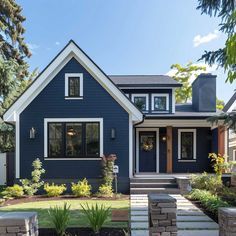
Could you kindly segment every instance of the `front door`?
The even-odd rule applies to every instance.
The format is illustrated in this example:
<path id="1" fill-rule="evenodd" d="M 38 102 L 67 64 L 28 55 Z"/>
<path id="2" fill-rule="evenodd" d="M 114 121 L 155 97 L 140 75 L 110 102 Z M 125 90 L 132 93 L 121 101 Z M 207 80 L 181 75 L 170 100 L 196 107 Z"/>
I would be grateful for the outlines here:
<path id="1" fill-rule="evenodd" d="M 148 131 L 140 131 L 139 134 L 139 172 L 156 172 L 156 148 L 156 132 Z"/>

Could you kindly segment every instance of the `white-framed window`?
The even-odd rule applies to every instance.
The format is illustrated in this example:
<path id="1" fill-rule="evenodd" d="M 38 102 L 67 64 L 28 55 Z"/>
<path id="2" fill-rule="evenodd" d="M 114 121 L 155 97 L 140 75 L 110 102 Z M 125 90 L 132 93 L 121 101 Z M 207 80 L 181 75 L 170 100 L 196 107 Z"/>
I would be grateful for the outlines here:
<path id="1" fill-rule="evenodd" d="M 81 73 L 66 73 L 65 76 L 65 99 L 82 99 L 83 97 L 83 74 Z"/>
<path id="2" fill-rule="evenodd" d="M 181 161 L 196 161 L 196 129 L 178 129 L 178 160 Z"/>
<path id="3" fill-rule="evenodd" d="M 165 112 L 169 111 L 169 94 L 152 94 L 152 111 L 155 112 Z"/>
<path id="4" fill-rule="evenodd" d="M 103 156 L 103 118 L 44 118 L 44 157 L 48 160 L 88 160 L 101 159 L 101 156 Z"/>
<path id="5" fill-rule="evenodd" d="M 132 94 L 131 97 L 133 103 L 134 101 L 134 103 L 138 108 L 144 112 L 147 112 L 149 109 L 149 98 L 148 94 Z"/>

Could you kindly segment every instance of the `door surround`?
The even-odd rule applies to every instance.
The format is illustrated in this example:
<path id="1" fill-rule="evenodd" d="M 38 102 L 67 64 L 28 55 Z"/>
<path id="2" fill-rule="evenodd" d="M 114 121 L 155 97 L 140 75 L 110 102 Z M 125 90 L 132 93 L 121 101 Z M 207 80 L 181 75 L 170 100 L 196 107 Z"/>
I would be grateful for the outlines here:
<path id="1" fill-rule="evenodd" d="M 136 143 L 135 141 L 136 146 L 136 150 L 135 154 L 136 166 L 135 164 L 136 169 L 135 173 L 137 174 L 140 173 L 139 168 L 139 132 L 142 131 L 151 131 L 156 133 L 156 172 L 152 172 L 155 173 L 159 173 L 159 128 L 136 128 Z"/>

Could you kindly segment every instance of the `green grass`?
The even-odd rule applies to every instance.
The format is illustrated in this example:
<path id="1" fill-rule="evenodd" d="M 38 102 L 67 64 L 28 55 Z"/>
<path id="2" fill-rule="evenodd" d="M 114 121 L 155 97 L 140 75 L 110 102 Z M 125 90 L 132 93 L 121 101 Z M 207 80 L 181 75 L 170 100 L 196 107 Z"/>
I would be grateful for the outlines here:
<path id="1" fill-rule="evenodd" d="M 111 207 L 111 209 L 129 209 L 129 200 L 81 200 L 77 199 L 75 200 L 66 200 L 48 201 L 44 201 L 24 203 L 4 207 L 0 208 L 0 212 L 23 211 L 35 211 L 38 213 L 39 223 L 39 228 L 51 228 L 52 226 L 49 219 L 48 210 L 51 207 L 56 205 L 61 206 L 66 202 L 71 205 L 71 218 L 69 224 L 70 227 L 88 227 L 88 224 L 81 210 L 80 204 L 88 203 L 89 205 L 97 203 L 99 204 L 103 204 L 108 207 Z M 108 221 L 103 227 L 116 227 L 127 228 L 129 223 L 125 222 L 111 222 L 110 215 Z"/>

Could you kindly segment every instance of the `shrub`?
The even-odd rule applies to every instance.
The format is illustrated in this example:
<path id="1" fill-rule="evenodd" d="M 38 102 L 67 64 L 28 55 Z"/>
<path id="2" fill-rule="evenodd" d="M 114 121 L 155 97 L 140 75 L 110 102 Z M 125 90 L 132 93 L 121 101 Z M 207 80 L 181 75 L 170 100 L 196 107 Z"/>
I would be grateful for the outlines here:
<path id="1" fill-rule="evenodd" d="M 55 185 L 53 182 L 52 185 L 49 185 L 48 183 L 44 185 L 44 190 L 45 190 L 47 194 L 45 194 L 49 197 L 57 197 L 61 195 L 62 193 L 66 191 L 66 186 L 62 184 L 63 185 Z"/>
<path id="2" fill-rule="evenodd" d="M 51 207 L 49 211 L 48 212 L 52 223 L 55 229 L 58 236 L 62 236 L 66 235 L 66 229 L 68 226 L 68 225 L 70 218 L 70 205 L 67 205 L 67 203 L 64 203 L 64 206 L 62 207 L 57 206 Z"/>
<path id="3" fill-rule="evenodd" d="M 221 178 L 221 176 L 217 175 L 208 175 L 205 171 L 203 174 L 199 175 L 192 175 L 191 178 L 191 183 L 192 187 L 196 189 L 200 189 L 210 191 L 213 193 L 216 193 L 222 189 L 223 185 Z"/>
<path id="4" fill-rule="evenodd" d="M 100 197 L 112 197 L 113 195 L 113 190 L 111 186 L 109 185 L 102 184 L 99 188 L 98 191 L 97 195 Z"/>
<path id="5" fill-rule="evenodd" d="M 108 218 L 110 210 L 110 207 L 107 208 L 103 205 L 98 206 L 97 202 L 94 207 L 94 205 L 93 204 L 90 208 L 88 204 L 86 204 L 86 207 L 81 204 L 81 205 L 83 212 L 87 219 L 91 228 L 92 228 L 95 234 L 99 234 L 99 232 L 103 225 L 106 221 Z"/>
<path id="6" fill-rule="evenodd" d="M 236 206 L 236 191 L 230 188 L 226 187 L 225 187 L 219 192 L 219 196 L 223 199 L 222 200 L 226 201 L 231 204 L 231 205 Z"/>
<path id="7" fill-rule="evenodd" d="M 89 185 L 87 180 L 85 177 L 82 181 L 78 181 L 78 183 L 72 183 L 71 189 L 73 193 L 76 197 L 89 197 L 91 194 L 91 185 Z"/>
<path id="8" fill-rule="evenodd" d="M 4 198 L 19 198 L 23 196 L 24 194 L 23 187 L 17 184 L 12 185 L 14 186 L 5 187 L 7 188 L 0 194 L 2 194 Z"/>
<path id="9" fill-rule="evenodd" d="M 6 199 L 0 198 L 0 206 L 2 206 L 4 204 L 5 200 Z"/>
<path id="10" fill-rule="evenodd" d="M 218 155 L 214 153 L 209 153 L 209 158 L 211 159 L 212 165 L 216 174 L 218 175 L 222 175 L 222 173 L 226 172 L 228 168 L 228 165 L 226 161 L 224 160 L 226 160 L 226 156 L 223 156 L 219 154 Z"/>
<path id="11" fill-rule="evenodd" d="M 34 170 L 31 173 L 31 179 L 23 179 L 19 181 L 22 183 L 22 184 L 25 194 L 29 196 L 33 196 L 44 183 L 45 182 L 41 181 L 41 175 L 46 172 L 45 171 L 42 167 L 42 163 L 37 157 L 37 159 L 33 161 L 32 165 Z"/>
<path id="12" fill-rule="evenodd" d="M 200 201 L 203 206 L 208 210 L 216 215 L 219 207 L 227 207 L 230 205 L 225 201 L 224 201 L 219 197 L 216 195 L 215 195 L 208 191 L 204 190 L 195 189 L 190 193 L 189 198 L 191 199 Z"/>

